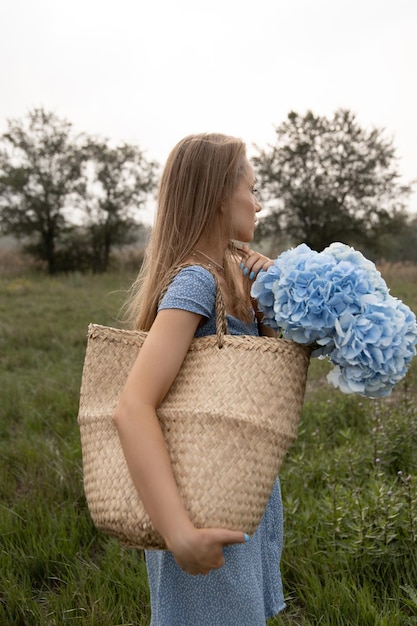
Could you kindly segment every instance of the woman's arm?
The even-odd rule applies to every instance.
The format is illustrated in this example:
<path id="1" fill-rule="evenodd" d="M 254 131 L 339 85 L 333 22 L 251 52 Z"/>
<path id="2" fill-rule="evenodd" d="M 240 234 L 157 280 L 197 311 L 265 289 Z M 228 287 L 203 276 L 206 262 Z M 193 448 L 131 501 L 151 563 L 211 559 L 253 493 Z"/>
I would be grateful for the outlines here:
<path id="1" fill-rule="evenodd" d="M 224 562 L 222 547 L 230 543 L 240 543 L 244 541 L 244 532 L 216 529 L 197 530 L 191 522 L 183 504 L 175 481 L 169 456 L 157 416 L 156 411 L 170 388 L 181 366 L 200 320 L 200 315 L 182 310 L 168 309 L 159 312 L 134 364 L 120 398 L 114 417 L 129 470 L 143 504 L 155 527 L 162 536 L 180 566 L 191 574 L 205 573 L 221 566 Z"/>

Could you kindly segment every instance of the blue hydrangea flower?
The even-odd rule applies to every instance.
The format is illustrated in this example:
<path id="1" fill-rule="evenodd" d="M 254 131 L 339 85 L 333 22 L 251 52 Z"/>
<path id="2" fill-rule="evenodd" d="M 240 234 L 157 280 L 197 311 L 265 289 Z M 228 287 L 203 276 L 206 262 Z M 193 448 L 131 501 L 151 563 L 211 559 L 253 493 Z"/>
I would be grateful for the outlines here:
<path id="1" fill-rule="evenodd" d="M 387 296 L 389 292 L 387 285 L 373 262 L 367 259 L 362 253 L 347 245 L 339 242 L 334 242 L 322 251 L 329 253 L 338 261 L 347 261 L 353 265 L 363 270 L 367 273 L 368 279 L 373 286 L 373 290 L 378 291 Z"/>
<path id="2" fill-rule="evenodd" d="M 416 353 L 417 327 L 415 315 L 405 304 L 390 295 L 386 284 L 376 266 L 356 250 L 341 243 L 334 243 L 320 253 L 311 250 L 306 244 L 302 244 L 281 254 L 267 271 L 259 274 L 252 287 L 252 296 L 257 299 L 259 308 L 263 312 L 265 324 L 282 332 L 283 337 L 299 343 L 316 346 L 311 356 L 327 356 L 335 366 L 327 380 L 346 393 L 358 393 L 374 397 L 388 395 L 394 386 L 405 374 L 409 364 Z"/>
<path id="3" fill-rule="evenodd" d="M 377 397 L 389 395 L 394 385 L 403 378 L 416 352 L 417 335 L 416 318 L 410 309 L 399 300 L 390 296 L 385 299 L 370 295 L 364 304 L 363 309 L 357 316 L 342 315 L 335 328 L 334 347 L 328 358 L 337 366 L 328 376 L 329 382 L 338 386 L 346 393 L 358 392 L 368 396 Z"/>

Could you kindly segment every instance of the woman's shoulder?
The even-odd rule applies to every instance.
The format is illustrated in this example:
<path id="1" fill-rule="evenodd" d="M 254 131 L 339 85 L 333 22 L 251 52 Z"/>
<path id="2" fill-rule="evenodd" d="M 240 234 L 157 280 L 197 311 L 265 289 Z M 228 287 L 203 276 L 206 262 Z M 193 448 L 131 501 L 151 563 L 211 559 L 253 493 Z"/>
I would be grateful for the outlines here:
<path id="1" fill-rule="evenodd" d="M 180 289 L 184 287 L 187 289 L 203 289 L 211 291 L 215 290 L 215 280 L 211 272 L 203 266 L 196 264 L 188 265 L 181 268 L 172 281 L 168 288 Z"/>
<path id="2" fill-rule="evenodd" d="M 211 313 L 215 303 L 216 287 L 214 278 L 209 270 L 200 265 L 187 265 L 178 272 L 168 287 L 159 305 L 159 309 L 168 308 L 182 308 L 199 313 L 207 317 Z"/>
<path id="3" fill-rule="evenodd" d="M 214 282 L 214 278 L 210 270 L 204 266 L 199 264 L 190 264 L 192 263 L 182 266 L 177 275 L 188 276 L 198 276 L 208 278 Z"/>

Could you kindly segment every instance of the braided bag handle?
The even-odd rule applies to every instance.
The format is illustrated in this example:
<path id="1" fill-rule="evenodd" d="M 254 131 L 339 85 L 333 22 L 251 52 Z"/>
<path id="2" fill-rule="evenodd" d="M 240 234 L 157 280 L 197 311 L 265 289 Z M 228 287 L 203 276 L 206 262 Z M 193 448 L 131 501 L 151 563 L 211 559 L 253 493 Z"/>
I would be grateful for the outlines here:
<path id="1" fill-rule="evenodd" d="M 216 300 L 215 304 L 216 312 L 216 334 L 218 347 L 222 348 L 224 344 L 224 336 L 228 334 L 228 329 L 225 304 L 219 281 L 215 273 L 210 269 L 207 266 L 196 263 L 184 263 L 172 268 L 172 269 L 167 276 L 164 286 L 160 294 L 159 303 L 161 302 L 171 283 L 179 272 L 183 269 L 191 266 L 198 265 L 210 272 L 214 279 L 216 288 Z"/>

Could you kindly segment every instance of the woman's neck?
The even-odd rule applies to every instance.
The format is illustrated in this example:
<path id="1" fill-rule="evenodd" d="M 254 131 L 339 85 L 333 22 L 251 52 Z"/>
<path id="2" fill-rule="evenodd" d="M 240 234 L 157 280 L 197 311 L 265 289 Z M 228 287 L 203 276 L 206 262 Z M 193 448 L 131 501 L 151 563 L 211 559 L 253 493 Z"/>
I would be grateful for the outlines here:
<path id="1" fill-rule="evenodd" d="M 193 254 L 193 256 L 204 260 L 208 267 L 216 270 L 222 273 L 224 272 L 224 257 L 220 263 L 214 258 L 207 253 L 202 250 L 195 248 Z M 219 258 L 219 255 L 216 256 Z"/>

